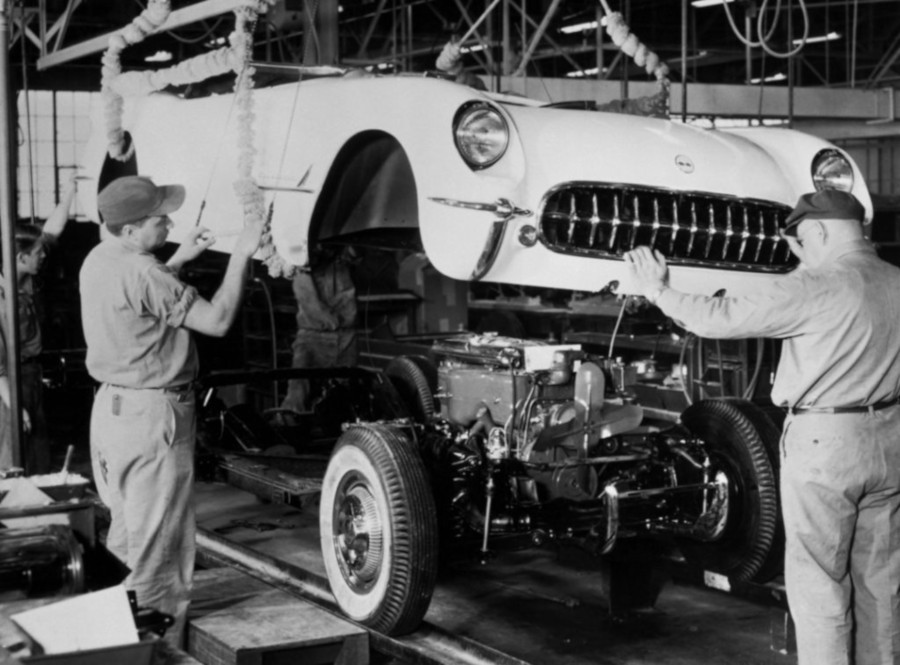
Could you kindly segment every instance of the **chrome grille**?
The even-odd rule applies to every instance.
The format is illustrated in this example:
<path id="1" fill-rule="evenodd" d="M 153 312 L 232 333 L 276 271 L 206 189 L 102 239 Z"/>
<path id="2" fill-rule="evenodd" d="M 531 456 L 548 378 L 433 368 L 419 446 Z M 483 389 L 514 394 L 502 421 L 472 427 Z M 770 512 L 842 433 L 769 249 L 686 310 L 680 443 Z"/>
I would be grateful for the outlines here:
<path id="1" fill-rule="evenodd" d="M 599 257 L 621 257 L 623 253 L 641 245 L 648 245 L 661 251 L 671 264 L 700 265 L 757 271 L 785 272 L 797 263 L 779 232 L 791 208 L 783 205 L 706 193 L 684 192 L 633 186 L 611 186 L 593 183 L 570 183 L 554 190 L 546 197 L 539 216 L 541 240 L 554 251 Z"/>

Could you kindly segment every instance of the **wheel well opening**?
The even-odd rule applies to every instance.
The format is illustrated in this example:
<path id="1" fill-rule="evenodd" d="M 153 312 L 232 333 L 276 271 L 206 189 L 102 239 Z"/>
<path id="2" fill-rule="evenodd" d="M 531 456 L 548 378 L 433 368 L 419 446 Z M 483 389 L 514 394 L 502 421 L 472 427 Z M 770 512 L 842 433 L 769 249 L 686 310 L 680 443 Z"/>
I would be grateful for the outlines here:
<path id="1" fill-rule="evenodd" d="M 419 227 L 416 183 L 408 157 L 397 140 L 384 132 L 371 131 L 358 134 L 345 144 L 338 154 L 327 177 L 314 212 L 310 232 L 311 244 L 324 243 L 347 243 L 376 247 L 420 249 Z"/>

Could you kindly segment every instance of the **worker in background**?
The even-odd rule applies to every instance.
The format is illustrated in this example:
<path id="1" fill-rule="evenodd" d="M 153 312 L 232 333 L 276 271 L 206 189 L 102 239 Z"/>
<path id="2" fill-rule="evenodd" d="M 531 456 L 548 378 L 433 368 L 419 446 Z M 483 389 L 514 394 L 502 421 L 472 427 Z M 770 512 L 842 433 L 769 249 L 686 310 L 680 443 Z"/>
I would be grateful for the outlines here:
<path id="1" fill-rule="evenodd" d="M 774 337 L 784 341 L 772 395 L 774 403 L 788 409 L 782 439 L 781 498 L 786 538 L 785 579 L 790 610 L 796 626 L 799 665 L 881 665 L 900 661 L 900 408 L 900 269 L 879 259 L 863 233 L 864 208 L 854 196 L 843 192 L 829 190 L 803 195 L 787 219 L 783 236 L 801 263 L 799 269 L 773 282 L 765 292 L 741 297 L 713 297 L 683 294 L 669 287 L 666 262 L 660 254 L 644 246 L 626 254 L 638 291 L 691 332 L 710 338 Z"/>
<path id="2" fill-rule="evenodd" d="M 149 177 L 129 176 L 113 180 L 98 196 L 98 209 L 109 234 L 87 255 L 80 273 L 82 320 L 87 347 L 86 368 L 99 385 L 93 404 L 90 431 L 93 478 L 102 501 L 110 508 L 111 522 L 105 546 L 131 569 L 124 586 L 136 592 L 138 604 L 172 615 L 176 620 L 165 636 L 171 646 L 181 647 L 193 573 L 195 550 L 195 521 L 192 500 L 196 418 L 193 385 L 199 365 L 192 332 L 223 337 L 236 319 L 250 260 L 260 244 L 261 224 L 246 224 L 234 247 L 221 284 L 209 302 L 178 278 L 178 269 L 215 242 L 204 227 L 195 227 L 165 265 L 151 253 L 165 243 L 172 223 L 168 216 L 182 205 L 186 191 L 179 185 L 156 186 Z"/>
<path id="3" fill-rule="evenodd" d="M 73 176 L 64 189 L 59 202 L 42 226 L 21 222 L 16 224 L 14 235 L 18 297 L 17 301 L 19 334 L 21 428 L 23 435 L 23 464 L 28 474 L 42 474 L 50 471 L 50 444 L 44 419 L 42 374 L 39 357 L 43 349 L 41 327 L 39 291 L 36 280 L 44 263 L 48 249 L 52 247 L 65 229 L 76 190 L 76 182 Z M 7 363 L 7 348 L 10 337 L 6 309 L 5 283 L 0 277 L 0 469 L 7 469 L 13 466 L 14 447 L 21 444 L 13 437 L 10 414 L 11 394 Z"/>
<path id="4" fill-rule="evenodd" d="M 351 266 L 356 257 L 350 247 L 342 249 L 326 250 L 319 254 L 308 270 L 298 271 L 293 278 L 292 286 L 297 305 L 296 321 L 297 328 L 292 347 L 292 368 L 346 367 L 356 365 L 358 356 L 356 322 L 357 311 L 356 290 L 352 279 Z M 280 408 L 302 414 L 310 410 L 312 397 L 309 381 L 305 379 L 291 379 L 288 385 L 288 390 Z"/>
<path id="5" fill-rule="evenodd" d="M 436 61 L 435 65 L 436 69 L 444 72 L 453 77 L 453 80 L 457 83 L 471 87 L 477 90 L 488 90 L 482 79 L 472 72 L 466 71 L 463 67 L 461 60 L 462 56 L 462 41 L 454 34 L 444 46 Z"/>

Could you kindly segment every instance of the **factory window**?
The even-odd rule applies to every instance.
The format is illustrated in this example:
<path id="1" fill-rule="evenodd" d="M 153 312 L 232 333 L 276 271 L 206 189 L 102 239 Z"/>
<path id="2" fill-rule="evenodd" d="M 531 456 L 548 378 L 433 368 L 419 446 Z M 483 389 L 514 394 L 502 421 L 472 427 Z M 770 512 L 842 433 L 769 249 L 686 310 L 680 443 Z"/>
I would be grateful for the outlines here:
<path id="1" fill-rule="evenodd" d="M 865 179 L 866 184 L 871 194 L 895 198 L 900 196 L 900 140 L 896 137 L 880 136 L 871 137 L 840 139 L 833 140 L 834 144 L 845 150 L 858 165 Z"/>
<path id="2" fill-rule="evenodd" d="M 75 91 L 51 91 L 31 90 L 17 94 L 17 134 L 18 154 L 17 183 L 17 211 L 20 218 L 46 219 L 58 201 L 61 188 L 81 164 L 82 153 L 91 129 L 91 107 L 99 98 L 99 93 Z M 84 217 L 76 201 L 73 212 L 76 217 Z"/>

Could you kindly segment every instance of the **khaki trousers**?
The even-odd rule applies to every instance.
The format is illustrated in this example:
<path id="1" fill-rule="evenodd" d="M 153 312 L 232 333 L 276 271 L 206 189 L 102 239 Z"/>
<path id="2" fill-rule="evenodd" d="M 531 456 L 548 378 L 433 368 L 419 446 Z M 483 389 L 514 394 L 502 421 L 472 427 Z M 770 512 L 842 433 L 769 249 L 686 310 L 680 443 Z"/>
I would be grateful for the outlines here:
<path id="1" fill-rule="evenodd" d="M 27 411 L 31 419 L 32 429 L 27 433 L 23 432 L 24 450 L 20 458 L 20 466 L 25 468 L 27 475 L 45 474 L 51 472 L 51 459 L 50 442 L 47 431 L 44 409 L 42 373 L 40 365 L 35 362 L 26 363 L 21 364 L 21 407 Z M 12 438 L 10 409 L 0 401 L 0 470 L 13 466 L 13 447 L 20 445 Z"/>
<path id="2" fill-rule="evenodd" d="M 320 368 L 356 366 L 358 358 L 357 333 L 355 329 L 339 329 L 332 331 L 297 330 L 292 346 L 293 354 L 291 368 Z M 288 391 L 280 407 L 300 412 L 310 410 L 311 389 L 309 380 L 303 379 L 291 379 L 288 384 Z"/>
<path id="3" fill-rule="evenodd" d="M 900 477 L 900 406 L 857 414 L 801 414 L 787 417 L 782 442 L 781 497 L 786 536 L 785 578 L 790 609 L 796 628 L 799 665 L 881 665 L 900 664 Z"/>
<path id="4" fill-rule="evenodd" d="M 195 518 L 193 500 L 193 470 L 196 427 L 194 396 L 192 392 L 177 394 L 155 389 L 135 390 L 103 384 L 96 394 L 91 417 L 91 453 L 94 478 L 100 497 L 110 510 L 111 520 L 106 547 L 132 570 L 124 583 L 127 589 L 135 590 L 139 607 L 152 608 L 173 616 L 176 624 L 166 632 L 166 641 L 181 649 L 194 568 L 195 544 Z"/>

